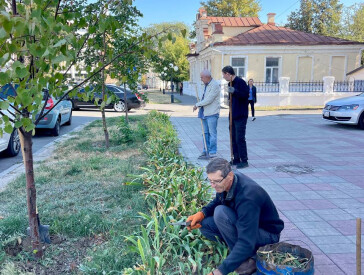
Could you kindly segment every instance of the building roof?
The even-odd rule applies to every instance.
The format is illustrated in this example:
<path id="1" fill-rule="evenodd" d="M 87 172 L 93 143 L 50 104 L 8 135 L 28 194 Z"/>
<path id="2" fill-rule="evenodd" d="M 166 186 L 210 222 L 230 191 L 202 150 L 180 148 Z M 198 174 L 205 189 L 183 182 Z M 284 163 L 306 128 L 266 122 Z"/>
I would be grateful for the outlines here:
<path id="1" fill-rule="evenodd" d="M 361 66 L 346 74 L 349 75 L 350 75 L 363 69 L 364 69 L 364 65 L 362 66 Z"/>
<path id="2" fill-rule="evenodd" d="M 330 37 L 298 31 L 283 27 L 273 25 L 265 24 L 258 27 L 221 42 L 214 43 L 214 46 L 221 45 L 272 45 L 276 44 L 285 45 L 339 45 L 360 44 L 364 44 L 363 42 L 359 42 L 342 39 L 338 38 Z"/>
<path id="3" fill-rule="evenodd" d="M 260 26 L 263 24 L 262 23 L 258 17 L 216 17 L 208 16 L 206 17 L 202 17 L 200 18 L 201 20 L 206 19 L 208 19 L 208 24 L 212 23 L 216 23 L 219 22 L 224 27 L 247 27 Z"/>

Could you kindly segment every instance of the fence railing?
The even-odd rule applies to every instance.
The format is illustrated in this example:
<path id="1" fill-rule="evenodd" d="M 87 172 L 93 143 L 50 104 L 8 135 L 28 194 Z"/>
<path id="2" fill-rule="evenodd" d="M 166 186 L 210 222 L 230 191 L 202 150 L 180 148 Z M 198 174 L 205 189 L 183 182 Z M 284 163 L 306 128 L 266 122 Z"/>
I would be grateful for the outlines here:
<path id="1" fill-rule="evenodd" d="M 323 81 L 316 81 L 312 82 L 290 82 L 289 85 L 289 92 L 323 92 Z"/>
<path id="2" fill-rule="evenodd" d="M 364 92 L 364 80 L 356 80 L 354 81 L 336 81 L 334 82 L 333 91 L 336 92 Z"/>
<path id="3" fill-rule="evenodd" d="M 260 93 L 274 93 L 279 92 L 279 84 L 278 82 L 274 83 L 264 82 L 254 82 L 254 86 L 257 88 L 257 92 Z"/>

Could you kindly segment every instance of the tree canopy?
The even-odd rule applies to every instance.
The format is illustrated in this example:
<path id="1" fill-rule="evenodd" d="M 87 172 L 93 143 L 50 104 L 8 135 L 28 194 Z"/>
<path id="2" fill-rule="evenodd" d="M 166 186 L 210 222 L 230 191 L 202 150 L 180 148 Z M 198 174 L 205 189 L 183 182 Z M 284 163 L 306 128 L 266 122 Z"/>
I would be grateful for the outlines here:
<path id="1" fill-rule="evenodd" d="M 301 0 L 300 8 L 298 10 L 291 12 L 287 19 L 288 23 L 287 22 L 286 27 L 296 30 L 328 36 L 336 36 L 339 34 L 340 26 L 340 22 L 343 5 L 339 3 L 339 0 Z"/>
<path id="2" fill-rule="evenodd" d="M 199 3 L 206 9 L 208 16 L 213 16 L 234 17 L 256 17 L 261 9 L 259 2 L 255 0 L 208 0 L 205 2 L 203 1 Z"/>

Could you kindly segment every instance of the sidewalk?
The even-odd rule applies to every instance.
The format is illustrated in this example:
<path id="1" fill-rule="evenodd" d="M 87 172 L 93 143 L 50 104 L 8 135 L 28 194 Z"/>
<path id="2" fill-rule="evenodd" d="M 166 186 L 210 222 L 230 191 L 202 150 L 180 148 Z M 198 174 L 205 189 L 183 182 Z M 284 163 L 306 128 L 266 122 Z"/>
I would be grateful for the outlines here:
<path id="1" fill-rule="evenodd" d="M 239 170 L 252 178 L 268 192 L 274 201 L 285 224 L 281 239 L 308 248 L 314 253 L 315 267 L 315 274 L 356 274 L 356 217 L 364 218 L 364 131 L 354 127 L 348 127 L 329 123 L 322 120 L 320 115 L 295 112 L 258 112 L 256 121 L 248 121 L 247 130 L 247 142 L 250 168 Z M 196 160 L 203 148 L 200 122 L 194 113 L 194 117 L 172 115 L 171 120 L 178 132 L 181 143 L 180 151 L 187 161 L 202 167 L 206 166 L 207 161 Z M 230 156 L 228 122 L 224 109 L 218 123 L 218 155 L 229 160 Z M 185 107 L 191 103 L 191 108 L 194 103 L 189 96 L 178 97 L 182 102 L 179 107 Z"/>

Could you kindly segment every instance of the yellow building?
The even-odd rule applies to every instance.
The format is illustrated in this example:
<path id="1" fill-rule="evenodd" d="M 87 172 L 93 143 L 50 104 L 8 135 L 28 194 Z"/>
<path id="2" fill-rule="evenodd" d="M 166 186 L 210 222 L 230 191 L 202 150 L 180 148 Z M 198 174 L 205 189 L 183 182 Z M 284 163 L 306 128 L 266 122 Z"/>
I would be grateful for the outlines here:
<path id="1" fill-rule="evenodd" d="M 187 56 L 190 63 L 190 79 L 188 83 L 190 88 L 200 90 L 201 83 L 199 74 L 204 69 L 209 69 L 212 73 L 212 77 L 224 84 L 220 70 L 227 65 L 232 65 L 237 75 L 247 80 L 251 78 L 256 82 L 273 83 L 279 83 L 282 78 L 289 82 L 304 82 L 323 81 L 324 77 L 331 76 L 337 81 L 347 80 L 346 74 L 360 67 L 361 53 L 364 48 L 364 43 L 312 34 L 293 30 L 275 25 L 273 13 L 268 14 L 267 24 L 263 24 L 258 17 L 212 17 L 208 16 L 205 9 L 200 8 L 196 19 L 196 32 L 197 42 L 190 45 L 191 53 Z"/>

